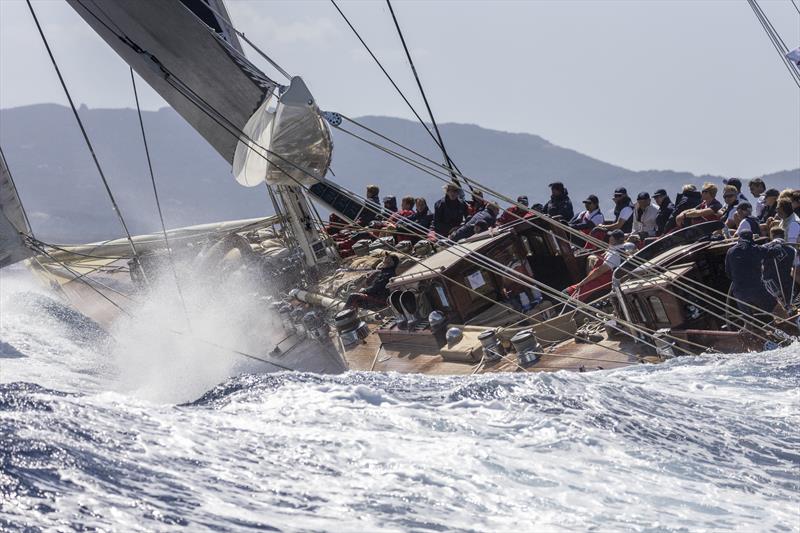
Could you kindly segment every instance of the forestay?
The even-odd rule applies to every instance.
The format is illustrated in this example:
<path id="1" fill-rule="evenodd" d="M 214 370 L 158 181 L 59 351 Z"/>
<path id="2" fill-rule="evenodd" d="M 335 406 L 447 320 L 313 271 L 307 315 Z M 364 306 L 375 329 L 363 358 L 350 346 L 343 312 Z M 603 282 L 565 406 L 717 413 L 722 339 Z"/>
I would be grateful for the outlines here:
<path id="1" fill-rule="evenodd" d="M 2 152 L 0 150 L 0 268 L 10 265 L 33 255 L 32 251 L 26 246 L 23 235 L 29 235 L 31 230 L 21 204 L 9 170 Z"/>

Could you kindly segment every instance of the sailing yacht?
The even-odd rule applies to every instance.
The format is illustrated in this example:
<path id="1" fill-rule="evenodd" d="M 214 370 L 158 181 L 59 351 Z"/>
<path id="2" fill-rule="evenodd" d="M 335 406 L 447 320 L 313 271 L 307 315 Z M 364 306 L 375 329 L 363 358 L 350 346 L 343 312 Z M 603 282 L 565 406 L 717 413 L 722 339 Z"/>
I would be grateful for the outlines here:
<path id="1" fill-rule="evenodd" d="M 727 278 L 720 274 L 731 241 L 715 238 L 721 228 L 714 223 L 692 226 L 651 243 L 627 257 L 604 291 L 589 303 L 576 300 L 562 291 L 584 277 L 589 255 L 575 242 L 588 240 L 597 249 L 607 249 L 606 242 L 583 235 L 558 220 L 530 210 L 458 170 L 446 152 L 441 136 L 433 137 L 443 153 L 444 163 L 433 161 L 376 132 L 383 150 L 440 180 L 517 206 L 529 214 L 503 227 L 456 242 L 400 219 L 409 232 L 379 231 L 357 225 L 364 212 L 382 216 L 383 210 L 328 176 L 333 150 L 331 128 L 352 131 L 365 126 L 340 114 L 322 111 L 301 77 L 291 76 L 258 48 L 254 49 L 286 78 L 283 84 L 270 78 L 247 59 L 241 41 L 247 39 L 233 26 L 223 0 L 163 0 L 159 2 L 67 0 L 84 21 L 194 128 L 230 164 L 233 178 L 244 187 L 266 187 L 275 215 L 263 218 L 220 222 L 77 246 L 53 245 L 34 238 L 3 159 L 0 267 L 25 259 L 40 279 L 101 325 L 109 326 L 122 314 L 133 314 L 131 300 L 145 297 L 157 278 L 173 274 L 176 285 L 188 282 L 174 265 L 179 261 L 212 278 L 224 279 L 236 272 L 256 272 L 262 283 L 263 314 L 282 328 L 281 340 L 254 353 L 228 347 L 232 352 L 264 362 L 269 368 L 326 372 L 352 370 L 460 374 L 527 371 L 592 370 L 658 362 L 677 355 L 755 349 L 786 344 L 797 334 L 797 310 L 789 308 L 787 317 L 753 317 L 729 294 Z M 386 254 L 395 254 L 402 260 L 388 288 L 391 292 L 382 309 L 360 311 L 344 305 L 348 295 L 365 287 Z M 337 215 L 353 237 L 346 248 L 327 231 L 315 204 Z M 98 170 L 127 234 L 127 229 L 98 163 Z M 510 292 L 524 296 L 512 302 Z M 198 335 L 188 330 L 175 334 Z"/>

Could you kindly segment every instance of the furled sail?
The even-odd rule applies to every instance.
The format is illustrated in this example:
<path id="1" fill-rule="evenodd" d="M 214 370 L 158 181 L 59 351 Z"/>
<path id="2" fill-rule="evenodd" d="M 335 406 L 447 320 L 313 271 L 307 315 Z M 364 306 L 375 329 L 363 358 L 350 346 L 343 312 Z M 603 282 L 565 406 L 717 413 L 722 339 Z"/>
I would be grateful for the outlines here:
<path id="1" fill-rule="evenodd" d="M 29 225 L 2 151 L 0 149 L 0 268 L 10 265 L 33 255 L 31 250 L 25 244 L 23 236 L 32 233 Z"/>

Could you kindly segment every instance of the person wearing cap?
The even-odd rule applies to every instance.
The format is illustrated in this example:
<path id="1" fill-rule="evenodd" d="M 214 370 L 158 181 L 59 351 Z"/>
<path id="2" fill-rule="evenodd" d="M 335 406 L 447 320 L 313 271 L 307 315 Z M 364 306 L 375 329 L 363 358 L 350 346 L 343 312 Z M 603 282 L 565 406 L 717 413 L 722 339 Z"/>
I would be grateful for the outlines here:
<path id="1" fill-rule="evenodd" d="M 749 231 L 756 237 L 760 237 L 762 234 L 760 225 L 758 219 L 752 215 L 752 205 L 748 202 L 742 202 L 737 205 L 734 221 L 738 224 L 735 235 L 738 235 L 745 231 Z"/>
<path id="2" fill-rule="evenodd" d="M 658 208 L 658 212 L 656 218 L 656 236 L 662 236 L 666 231 L 667 225 L 675 210 L 675 206 L 671 201 L 665 189 L 659 189 L 653 194 L 653 198 Z"/>
<path id="3" fill-rule="evenodd" d="M 718 190 L 715 184 L 708 182 L 705 183 L 701 192 L 702 202 L 695 208 L 687 209 L 676 216 L 675 221 L 677 228 L 682 228 L 694 222 L 703 222 L 719 220 L 721 215 L 722 205 L 716 198 Z"/>
<path id="4" fill-rule="evenodd" d="M 463 224 L 467 217 L 468 208 L 466 203 L 460 196 L 461 188 L 453 183 L 450 183 L 444 186 L 445 196 L 434 204 L 434 214 L 433 227 L 436 235 L 444 238 L 448 237 L 451 231 Z"/>
<path id="5" fill-rule="evenodd" d="M 776 213 L 777 218 L 775 223 L 784 230 L 786 241 L 791 244 L 796 244 L 800 243 L 800 217 L 793 211 L 790 199 L 782 199 L 778 201 Z"/>
<path id="6" fill-rule="evenodd" d="M 498 226 L 508 224 L 525 217 L 529 210 L 527 208 L 529 204 L 527 196 L 522 195 L 517 197 L 517 205 L 512 206 L 505 210 L 504 210 L 497 223 Z"/>
<path id="7" fill-rule="evenodd" d="M 659 211 L 657 207 L 652 205 L 649 192 L 640 192 L 637 196 L 637 200 L 633 215 L 632 232 L 639 234 L 641 238 L 654 237 L 657 229 L 656 220 Z"/>
<path id="8" fill-rule="evenodd" d="M 777 303 L 775 297 L 767 291 L 762 275 L 763 264 L 768 252 L 753 242 L 753 233 L 749 231 L 744 231 L 739 234 L 739 241 L 727 251 L 725 262 L 725 271 L 731 282 L 730 294 L 736 299 L 737 308 L 745 314 L 751 316 L 759 310 L 768 314 L 774 309 Z"/>
<path id="9" fill-rule="evenodd" d="M 756 216 L 761 224 L 769 224 L 776 216 L 777 204 L 780 193 L 777 189 L 772 188 L 765 191 L 764 196 L 764 207 L 760 216 Z"/>
<path id="10" fill-rule="evenodd" d="M 747 197 L 741 192 L 742 185 L 742 181 L 738 178 L 733 177 L 735 178 L 723 179 L 723 184 L 735 187 L 737 194 L 737 198 L 738 202 L 749 201 Z"/>
<path id="11" fill-rule="evenodd" d="M 549 201 L 543 206 L 543 212 L 549 216 L 554 217 L 560 217 L 562 221 L 566 222 L 571 220 L 574 215 L 573 206 L 567 190 L 561 182 L 554 182 L 549 185 L 551 192 L 551 196 Z"/>
<path id="12" fill-rule="evenodd" d="M 619 187 L 614 192 L 614 198 L 615 207 L 614 211 L 615 221 L 611 223 L 598 225 L 597 229 L 607 233 L 619 229 L 626 233 L 630 233 L 633 223 L 633 218 L 634 210 L 632 201 L 628 195 L 625 187 Z"/>
<path id="13" fill-rule="evenodd" d="M 760 219 L 761 216 L 765 207 L 766 191 L 766 185 L 762 178 L 753 178 L 748 183 L 749 190 L 755 199 L 755 202 L 753 214 L 756 218 Z"/>
<path id="14" fill-rule="evenodd" d="M 390 295 L 387 286 L 391 278 L 395 277 L 397 268 L 400 262 L 399 256 L 392 254 L 386 254 L 378 267 L 377 274 L 370 284 L 358 291 L 349 295 L 346 301 L 345 307 L 362 307 L 378 309 L 382 308 L 386 306 L 386 298 Z"/>
<path id="15" fill-rule="evenodd" d="M 488 229 L 495 225 L 496 219 L 500 208 L 497 204 L 488 202 L 485 207 L 473 215 L 467 222 L 457 229 L 452 232 L 450 239 L 454 241 L 458 241 L 470 237 L 476 233 L 476 227 Z"/>
<path id="16" fill-rule="evenodd" d="M 588 235 L 594 227 L 604 223 L 604 217 L 599 207 L 599 198 L 595 195 L 589 195 L 583 202 L 585 209 L 569 221 L 569 226 L 580 231 Z"/>
<path id="17" fill-rule="evenodd" d="M 737 222 L 734 218 L 737 210 L 737 207 L 740 202 L 739 198 L 739 194 L 734 185 L 726 185 L 723 191 L 723 199 L 725 203 L 720 213 L 720 218 L 728 228 L 733 229 L 737 227 Z"/>
<path id="18" fill-rule="evenodd" d="M 566 288 L 564 292 L 582 302 L 587 302 L 606 294 L 610 289 L 613 272 L 622 263 L 622 256 L 625 244 L 625 233 L 618 228 L 608 233 L 610 247 L 596 263 L 584 279 L 576 284 Z"/>

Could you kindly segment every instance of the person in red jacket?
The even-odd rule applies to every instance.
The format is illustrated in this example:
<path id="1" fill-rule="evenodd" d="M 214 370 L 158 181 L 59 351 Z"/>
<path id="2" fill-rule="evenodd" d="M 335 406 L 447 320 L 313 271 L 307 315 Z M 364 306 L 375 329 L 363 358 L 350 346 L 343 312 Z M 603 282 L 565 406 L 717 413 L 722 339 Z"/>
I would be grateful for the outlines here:
<path id="1" fill-rule="evenodd" d="M 528 197 L 523 195 L 517 197 L 517 203 L 525 207 L 521 207 L 517 205 L 509 207 L 508 209 L 504 210 L 497 222 L 498 227 L 508 224 L 525 217 L 529 210 L 527 208 L 529 204 Z"/>

